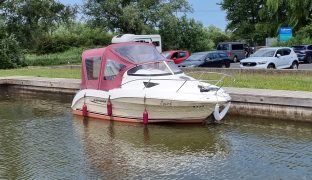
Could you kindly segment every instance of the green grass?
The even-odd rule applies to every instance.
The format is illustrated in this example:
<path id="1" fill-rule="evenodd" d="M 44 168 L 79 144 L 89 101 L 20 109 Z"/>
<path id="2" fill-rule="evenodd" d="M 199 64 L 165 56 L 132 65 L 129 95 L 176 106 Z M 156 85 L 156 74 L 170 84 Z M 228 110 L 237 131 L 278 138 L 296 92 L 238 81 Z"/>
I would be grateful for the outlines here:
<path id="1" fill-rule="evenodd" d="M 312 91 L 312 77 L 308 75 L 298 74 L 260 74 L 240 73 L 242 74 L 237 74 L 232 77 L 236 78 L 234 82 L 232 78 L 225 78 L 224 85 L 226 87 L 248 88 L 263 89 L 287 90 L 308 91 Z M 194 77 L 195 78 L 199 78 L 203 80 L 219 79 L 221 77 L 211 74 L 207 74 L 201 76 L 201 78 L 199 73 L 187 73 L 190 75 Z"/>
<path id="2" fill-rule="evenodd" d="M 245 74 L 243 73 L 235 75 L 234 74 L 235 82 L 230 78 L 226 78 L 225 81 L 224 86 L 228 87 L 249 88 L 265 89 L 286 90 L 308 91 L 312 92 L 312 79 L 309 75 L 297 74 Z M 81 75 L 80 69 L 63 69 L 45 68 L 41 68 L 27 68 L 7 70 L 0 70 L 0 76 L 34 76 L 39 77 L 62 78 L 69 78 L 80 79 Z M 199 78 L 204 80 L 218 79 L 221 76 L 216 76 L 212 74 L 204 74 Z M 199 73 L 187 73 L 196 78 L 200 77 Z"/>
<path id="3" fill-rule="evenodd" d="M 80 69 L 63 69 L 43 68 L 23 68 L 21 69 L 1 70 L 0 71 L 0 77 L 11 76 L 31 76 L 40 77 L 59 78 L 71 78 L 78 79 L 82 76 L 81 75 Z"/>
<path id="4" fill-rule="evenodd" d="M 28 66 L 49 66 L 53 65 L 72 64 L 77 64 L 81 63 L 81 56 L 82 52 L 85 48 L 79 47 L 81 48 L 73 48 L 67 51 L 60 53 L 49 54 L 41 55 L 31 54 L 27 54 L 25 58 L 25 61 Z"/>

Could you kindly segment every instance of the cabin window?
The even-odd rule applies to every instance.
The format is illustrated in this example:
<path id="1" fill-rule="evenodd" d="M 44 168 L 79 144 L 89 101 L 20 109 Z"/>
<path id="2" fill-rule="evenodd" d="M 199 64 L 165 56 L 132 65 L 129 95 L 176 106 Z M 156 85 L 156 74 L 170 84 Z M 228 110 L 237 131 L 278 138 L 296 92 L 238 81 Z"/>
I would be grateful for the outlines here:
<path id="1" fill-rule="evenodd" d="M 115 61 L 111 60 L 107 60 L 105 68 L 104 76 L 104 80 L 114 80 L 119 73 L 121 71 L 126 67 L 125 65 L 118 63 Z"/>
<path id="2" fill-rule="evenodd" d="M 101 58 L 99 57 L 92 57 L 90 58 L 86 58 L 85 63 L 86 63 L 86 67 L 87 75 L 88 80 L 97 80 L 99 76 L 100 69 L 101 63 Z"/>
<path id="3" fill-rule="evenodd" d="M 153 41 L 152 44 L 157 47 L 160 46 L 160 42 L 158 41 Z"/>

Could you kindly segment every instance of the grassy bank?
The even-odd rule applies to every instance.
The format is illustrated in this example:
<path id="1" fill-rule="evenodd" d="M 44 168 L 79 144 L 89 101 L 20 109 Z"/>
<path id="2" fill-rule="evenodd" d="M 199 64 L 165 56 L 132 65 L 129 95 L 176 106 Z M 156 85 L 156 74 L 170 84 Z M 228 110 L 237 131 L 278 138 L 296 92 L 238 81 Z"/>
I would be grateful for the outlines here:
<path id="1" fill-rule="evenodd" d="M 81 58 L 80 58 L 82 51 L 86 48 L 80 48 L 73 48 L 67 51 L 61 53 L 47 54 L 43 55 L 27 54 L 25 58 L 25 61 L 28 66 L 49 66 L 53 65 L 72 64 L 77 64 L 81 63 Z"/>
<path id="2" fill-rule="evenodd" d="M 59 69 L 41 68 L 24 68 L 20 69 L 4 70 L 0 70 L 0 77 L 11 76 L 30 76 L 41 77 L 60 78 L 72 78 L 77 79 L 81 77 L 80 69 Z"/>
<path id="3" fill-rule="evenodd" d="M 308 91 L 312 91 L 312 79 L 309 75 L 293 74 L 241 74 L 234 75 L 235 82 L 229 78 L 225 79 L 225 83 L 224 86 L 228 87 L 249 88 L 266 89 L 287 90 Z M 80 73 L 80 69 L 64 69 L 42 68 L 32 68 L 30 69 L 26 68 L 21 69 L 5 70 L 0 70 L 0 76 L 35 76 L 40 77 L 63 78 L 71 78 L 80 79 L 81 75 Z M 205 74 L 201 75 L 198 73 L 193 73 L 189 72 L 188 74 L 196 78 L 204 79 L 206 80 L 217 79 L 218 77 L 211 74 Z"/>

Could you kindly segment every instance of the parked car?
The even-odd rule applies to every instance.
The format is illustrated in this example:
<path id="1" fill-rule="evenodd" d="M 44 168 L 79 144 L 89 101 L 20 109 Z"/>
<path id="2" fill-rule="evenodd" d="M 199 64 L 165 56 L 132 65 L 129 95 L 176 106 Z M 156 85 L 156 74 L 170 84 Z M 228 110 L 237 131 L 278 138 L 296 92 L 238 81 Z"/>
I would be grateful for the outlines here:
<path id="1" fill-rule="evenodd" d="M 178 50 L 172 50 L 168 51 L 165 51 L 162 53 L 164 57 L 168 58 L 166 59 L 171 59 L 177 64 L 181 63 L 182 62 L 190 56 L 190 53 L 188 51 Z"/>
<path id="2" fill-rule="evenodd" d="M 293 46 L 292 47 L 297 55 L 298 57 L 299 62 L 312 63 L 312 44 L 307 44 L 303 45 Z"/>
<path id="3" fill-rule="evenodd" d="M 241 60 L 240 65 L 241 68 L 259 68 L 278 69 L 289 68 L 294 69 L 298 69 L 299 63 L 298 58 L 296 54 L 293 50 L 292 48 L 284 47 L 274 47 L 270 48 L 262 48 L 255 52 L 251 57 Z"/>
<path id="4" fill-rule="evenodd" d="M 181 63 L 177 65 L 180 67 L 216 67 L 229 68 L 231 60 L 228 57 L 226 53 L 217 51 L 209 51 L 205 52 L 200 52 L 194 53 L 188 58 L 184 61 Z"/>
<path id="5" fill-rule="evenodd" d="M 247 57 L 248 57 L 249 51 L 246 50 L 249 49 L 248 45 L 243 43 L 237 42 L 220 42 L 217 46 L 217 50 L 220 51 L 224 51 L 231 60 L 235 63 Z"/>

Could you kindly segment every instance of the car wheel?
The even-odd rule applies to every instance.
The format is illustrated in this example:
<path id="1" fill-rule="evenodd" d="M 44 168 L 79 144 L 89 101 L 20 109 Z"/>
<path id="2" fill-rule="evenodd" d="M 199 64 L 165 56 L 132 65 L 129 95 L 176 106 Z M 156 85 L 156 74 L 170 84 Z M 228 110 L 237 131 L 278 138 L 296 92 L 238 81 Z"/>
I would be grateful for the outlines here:
<path id="1" fill-rule="evenodd" d="M 312 62 L 312 55 L 311 55 L 307 57 L 307 61 L 305 61 L 309 64 L 311 64 Z"/>
<path id="2" fill-rule="evenodd" d="M 236 56 L 233 58 L 233 62 L 235 63 L 239 61 L 238 60 Z"/>
<path id="3" fill-rule="evenodd" d="M 222 64 L 221 67 L 222 68 L 226 68 L 226 64 Z"/>
<path id="4" fill-rule="evenodd" d="M 267 67 L 267 69 L 275 69 L 275 66 L 273 64 L 269 64 Z"/>
<path id="5" fill-rule="evenodd" d="M 298 63 L 297 62 L 293 62 L 290 68 L 291 69 L 298 69 Z"/>

